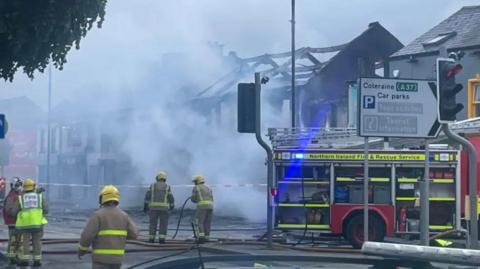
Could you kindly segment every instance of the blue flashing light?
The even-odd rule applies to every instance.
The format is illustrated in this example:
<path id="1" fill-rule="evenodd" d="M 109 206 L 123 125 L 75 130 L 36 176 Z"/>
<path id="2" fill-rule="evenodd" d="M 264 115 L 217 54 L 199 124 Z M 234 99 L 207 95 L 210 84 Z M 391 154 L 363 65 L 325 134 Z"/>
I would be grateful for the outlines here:
<path id="1" fill-rule="evenodd" d="M 293 157 L 293 159 L 304 159 L 304 154 L 302 153 L 295 153 Z"/>

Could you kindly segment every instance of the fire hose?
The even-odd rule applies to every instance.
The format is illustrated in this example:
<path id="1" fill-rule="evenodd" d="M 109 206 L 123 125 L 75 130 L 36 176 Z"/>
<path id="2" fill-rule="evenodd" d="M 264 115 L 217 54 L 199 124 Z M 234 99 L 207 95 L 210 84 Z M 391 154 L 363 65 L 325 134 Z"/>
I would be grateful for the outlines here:
<path id="1" fill-rule="evenodd" d="M 183 217 L 183 213 L 186 205 L 191 199 L 191 197 L 188 197 L 184 202 L 181 208 L 179 217 L 177 225 L 176 230 L 172 238 L 173 239 L 175 239 L 178 233 L 180 227 L 181 221 Z"/>

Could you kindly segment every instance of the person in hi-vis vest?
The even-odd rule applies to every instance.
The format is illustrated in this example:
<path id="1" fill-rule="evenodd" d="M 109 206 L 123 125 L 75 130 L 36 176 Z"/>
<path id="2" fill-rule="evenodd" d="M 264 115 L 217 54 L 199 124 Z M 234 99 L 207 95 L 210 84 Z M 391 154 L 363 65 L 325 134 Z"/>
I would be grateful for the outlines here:
<path id="1" fill-rule="evenodd" d="M 205 178 L 200 175 L 196 175 L 192 181 L 196 184 L 192 191 L 191 201 L 197 204 L 196 217 L 198 228 L 198 241 L 201 243 L 209 241 L 210 231 L 213 214 L 213 194 L 211 189 L 205 185 Z"/>
<path id="2" fill-rule="evenodd" d="M 148 191 L 146 192 L 144 204 L 144 213 L 149 213 L 149 242 L 153 244 L 156 238 L 157 226 L 159 232 L 158 237 L 158 241 L 160 244 L 165 243 L 167 233 L 169 217 L 169 210 L 173 210 L 174 206 L 174 198 L 170 186 L 166 183 L 167 175 L 165 172 L 161 171 L 156 175 L 156 182 L 150 185 Z"/>
<path id="3" fill-rule="evenodd" d="M 28 266 L 30 260 L 33 260 L 33 266 L 36 267 L 41 266 L 42 253 L 41 250 L 41 239 L 43 235 L 43 226 L 47 223 L 47 219 L 43 216 L 48 213 L 48 207 L 42 193 L 36 191 L 36 182 L 29 178 L 24 180 L 23 185 L 23 191 L 25 192 L 18 197 L 14 212 L 16 216 L 16 223 L 15 227 L 16 231 L 20 233 L 22 237 L 22 246 L 17 264 L 22 267 Z M 32 251 L 30 248 L 30 243 L 32 246 Z"/>

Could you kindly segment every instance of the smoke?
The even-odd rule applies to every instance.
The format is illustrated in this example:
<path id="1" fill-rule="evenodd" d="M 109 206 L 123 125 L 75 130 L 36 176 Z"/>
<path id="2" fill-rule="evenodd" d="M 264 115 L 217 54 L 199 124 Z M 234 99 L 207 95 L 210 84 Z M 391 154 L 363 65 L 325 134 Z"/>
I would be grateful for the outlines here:
<path id="1" fill-rule="evenodd" d="M 175 185 L 191 184 L 191 177 L 198 173 L 205 176 L 209 185 L 256 183 L 266 183 L 265 153 L 257 144 L 253 135 L 237 134 L 234 99 L 222 107 L 223 117 L 217 122 L 190 105 L 197 93 L 231 70 L 232 66 L 225 64 L 219 52 L 206 45 L 208 41 L 217 41 L 226 46 L 224 53 L 234 49 L 243 58 L 265 53 L 282 52 L 290 50 L 290 1 L 264 0 L 221 1 L 217 0 L 146 0 L 128 1 L 113 0 L 108 2 L 106 20 L 102 29 L 93 29 L 82 42 L 80 51 L 72 51 L 62 72 L 55 71 L 53 75 L 53 104 L 58 104 L 66 100 L 77 105 L 71 107 L 79 119 L 92 111 L 105 122 L 103 129 L 117 141 L 120 152 L 127 157 L 133 167 L 128 175 L 118 175 L 114 180 L 130 184 L 150 184 L 159 170 L 165 170 L 169 175 L 169 183 Z M 371 21 L 378 21 L 406 44 L 464 5 L 479 3 L 475 1 L 395 1 L 385 5 L 384 1 L 371 0 L 333 1 L 304 0 L 297 2 L 297 47 L 309 46 L 314 47 L 330 46 L 347 42 L 364 30 Z M 214 192 L 217 213 L 247 217 L 260 222 L 265 218 L 266 190 L 261 188 L 225 188 L 215 187 Z M 46 108 L 47 75 L 37 74 L 34 82 L 18 76 L 15 82 L 3 84 L 2 96 L 27 95 Z M 264 101 L 264 127 L 288 127 L 288 115 L 274 110 Z M 126 191 L 121 191 L 127 205 L 140 205 L 144 196 L 140 192 L 131 194 Z M 119 111 L 129 110 L 128 125 L 111 123 Z M 190 194 L 191 188 L 173 188 L 178 205 Z M 424 14 L 433 6 L 443 7 L 438 13 Z M 206 104 L 199 110 L 207 110 L 210 106 Z M 416 20 L 405 20 L 406 16 Z"/>
<path id="2" fill-rule="evenodd" d="M 207 102 L 192 105 L 193 98 L 197 92 L 234 68 L 220 60 L 225 58 L 213 48 L 205 44 L 194 51 L 171 55 L 167 55 L 162 64 L 153 66 L 151 74 L 146 75 L 144 83 L 139 83 L 135 92 L 125 104 L 133 107 L 130 127 L 126 137 L 121 144 L 122 152 L 128 156 L 136 172 L 134 178 L 138 178 L 138 183 L 145 184 L 152 183 L 157 172 L 161 170 L 166 171 L 178 204 L 191 194 L 191 188 L 179 186 L 192 184 L 191 179 L 193 175 L 202 174 L 207 178 L 207 185 L 215 186 L 214 191 L 216 214 L 246 217 L 254 221 L 261 221 L 265 219 L 266 188 L 257 186 L 249 187 L 234 187 L 238 185 L 247 183 L 257 185 L 266 183 L 265 153 L 257 144 L 254 135 L 238 134 L 236 130 L 236 110 L 235 101 L 230 101 L 222 108 L 222 117 L 211 117 L 210 113 L 202 113 L 198 111 L 212 111 L 211 104 Z M 271 112 L 268 106 L 263 111 L 266 119 L 274 120 L 278 123 L 283 119 Z M 127 205 L 140 204 L 142 195 L 130 196 Z M 208 70 L 202 68 L 200 73 L 196 67 L 208 62 Z M 224 185 L 232 185 L 232 187 L 221 187 Z M 171 66 L 172 62 L 176 62 L 176 66 Z"/>

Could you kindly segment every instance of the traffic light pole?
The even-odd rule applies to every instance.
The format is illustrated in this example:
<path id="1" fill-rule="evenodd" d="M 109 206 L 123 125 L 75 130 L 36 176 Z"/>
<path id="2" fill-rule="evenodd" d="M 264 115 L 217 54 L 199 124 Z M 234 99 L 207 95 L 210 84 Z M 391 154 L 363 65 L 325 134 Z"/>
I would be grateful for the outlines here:
<path id="1" fill-rule="evenodd" d="M 255 130 L 256 138 L 258 142 L 265 150 L 267 154 L 267 244 L 268 248 L 272 248 L 273 221 L 273 210 L 271 189 L 273 186 L 273 153 L 271 149 L 267 143 L 263 139 L 261 135 L 261 82 L 260 73 L 256 71 L 255 76 Z"/>
<path id="2" fill-rule="evenodd" d="M 477 198 L 477 163 L 476 150 L 474 146 L 466 139 L 454 133 L 449 129 L 448 124 L 442 124 L 442 128 L 445 134 L 451 139 L 461 144 L 467 149 L 468 153 L 468 157 L 469 163 L 468 162 L 469 174 L 469 185 L 470 209 L 470 229 L 469 233 L 470 237 L 470 249 L 478 249 L 478 227 Z"/>

